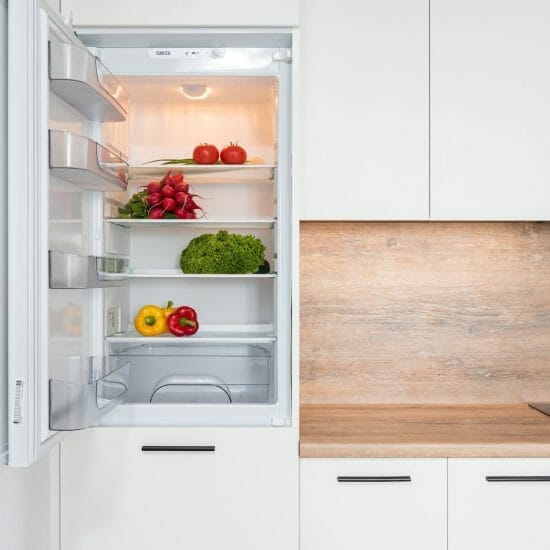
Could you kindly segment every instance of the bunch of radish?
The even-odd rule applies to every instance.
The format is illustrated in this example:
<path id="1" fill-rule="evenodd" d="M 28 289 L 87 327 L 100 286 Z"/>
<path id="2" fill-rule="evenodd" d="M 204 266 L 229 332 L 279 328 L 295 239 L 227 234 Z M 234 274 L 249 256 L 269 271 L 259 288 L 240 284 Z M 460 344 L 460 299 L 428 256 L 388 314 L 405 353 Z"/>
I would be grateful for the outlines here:
<path id="1" fill-rule="evenodd" d="M 153 219 L 162 219 L 168 214 L 172 214 L 179 219 L 196 219 L 204 216 L 204 209 L 195 202 L 197 195 L 190 192 L 190 185 L 185 181 L 183 173 L 179 172 L 172 174 L 170 169 L 160 182 L 152 181 L 146 187 L 147 194 L 144 198 L 150 208 L 148 212 L 148 218 Z M 196 211 L 201 212 L 198 217 Z"/>

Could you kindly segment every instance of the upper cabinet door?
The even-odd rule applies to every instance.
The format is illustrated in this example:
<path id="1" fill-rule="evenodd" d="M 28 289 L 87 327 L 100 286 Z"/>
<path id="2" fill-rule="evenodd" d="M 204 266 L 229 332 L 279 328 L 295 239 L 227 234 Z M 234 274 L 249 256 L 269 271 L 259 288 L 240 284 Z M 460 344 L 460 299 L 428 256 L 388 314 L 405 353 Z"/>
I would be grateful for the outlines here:
<path id="1" fill-rule="evenodd" d="M 298 22 L 298 0 L 259 1 L 255 0 L 234 0 L 230 2 L 219 0 L 210 0 L 206 3 L 189 0 L 158 0 L 154 2 L 147 0 L 117 1 L 108 0 L 62 0 L 62 13 L 66 16 L 73 11 L 73 22 L 75 26 L 97 25 L 104 26 L 236 26 L 296 26 Z"/>
<path id="2" fill-rule="evenodd" d="M 426 219 L 429 213 L 428 168 L 429 12 L 428 0 L 342 0 L 336 4 L 333 0 L 302 0 L 300 18 L 300 81 L 301 95 L 298 115 L 301 135 L 299 189 L 302 219 L 339 220 Z"/>
<path id="3" fill-rule="evenodd" d="M 434 219 L 519 220 L 550 220 L 550 80 L 550 3 L 543 0 L 431 0 L 431 214 Z"/>

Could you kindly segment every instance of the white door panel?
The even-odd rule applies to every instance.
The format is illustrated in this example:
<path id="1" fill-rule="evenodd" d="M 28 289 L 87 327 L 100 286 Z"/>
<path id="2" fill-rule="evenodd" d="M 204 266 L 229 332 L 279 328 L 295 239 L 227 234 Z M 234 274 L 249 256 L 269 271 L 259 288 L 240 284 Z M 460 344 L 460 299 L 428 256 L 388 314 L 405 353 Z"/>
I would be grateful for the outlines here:
<path id="1" fill-rule="evenodd" d="M 333 550 L 340 547 L 349 550 L 394 550 L 404 548 L 411 550 L 444 550 L 446 546 L 446 459 L 301 459 L 300 466 L 301 550 Z"/>
<path id="2" fill-rule="evenodd" d="M 550 459 L 449 459 L 449 550 L 485 550 L 489 549 L 514 550 L 527 547 L 531 550 L 547 550 L 550 546 L 550 539 L 548 531 L 548 507 L 550 500 Z"/>
<path id="3" fill-rule="evenodd" d="M 550 194 L 547 189 L 550 178 L 550 101 L 550 73 L 545 69 L 550 58 L 550 3 L 537 0 L 431 0 L 431 72 L 430 76 L 431 128 L 431 214 L 434 219 L 496 220 L 550 220 Z"/>
<path id="4" fill-rule="evenodd" d="M 63 441 L 61 451 L 61 546 L 73 550 L 115 550 L 126 549 L 139 550 L 188 548 L 198 550 L 221 548 L 232 550 L 298 550 L 298 459 L 297 431 L 283 428 L 236 429 L 164 428 L 97 428 L 80 432 Z M 142 451 L 142 446 L 215 446 L 215 451 Z"/>
<path id="5" fill-rule="evenodd" d="M 429 19 L 428 0 L 391 0 L 383 2 L 345 0 L 337 5 L 329 0 L 303 0 L 301 4 L 300 48 L 301 94 L 299 116 L 302 138 L 300 152 L 301 178 L 299 184 L 301 220 L 394 220 L 427 219 L 429 214 L 428 167 L 428 109 Z"/>

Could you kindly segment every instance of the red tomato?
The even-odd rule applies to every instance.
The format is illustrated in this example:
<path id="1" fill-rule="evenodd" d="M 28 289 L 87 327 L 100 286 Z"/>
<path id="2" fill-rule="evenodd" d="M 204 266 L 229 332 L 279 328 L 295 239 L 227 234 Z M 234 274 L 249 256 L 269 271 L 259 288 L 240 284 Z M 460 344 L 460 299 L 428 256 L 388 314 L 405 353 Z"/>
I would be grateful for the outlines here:
<path id="1" fill-rule="evenodd" d="M 229 145 L 223 148 L 220 155 L 221 161 L 225 164 L 244 164 L 247 158 L 247 154 L 244 148 L 236 144 L 230 143 Z"/>
<path id="2" fill-rule="evenodd" d="M 214 145 L 210 144 L 203 143 L 195 147 L 193 151 L 193 160 L 198 164 L 215 164 L 219 157 L 219 151 Z"/>

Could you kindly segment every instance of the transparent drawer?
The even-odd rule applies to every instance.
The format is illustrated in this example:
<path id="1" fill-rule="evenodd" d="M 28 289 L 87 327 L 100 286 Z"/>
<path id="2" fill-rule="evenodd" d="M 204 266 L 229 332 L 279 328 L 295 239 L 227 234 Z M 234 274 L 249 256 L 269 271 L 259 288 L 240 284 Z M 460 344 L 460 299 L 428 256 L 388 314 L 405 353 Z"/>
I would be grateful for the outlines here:
<path id="1" fill-rule="evenodd" d="M 130 371 L 128 362 L 119 358 L 83 357 L 63 357 L 52 359 L 52 370 L 50 374 L 49 388 L 50 400 L 50 429 L 63 431 L 81 429 L 95 424 L 116 406 L 125 400 L 128 388 Z"/>
<path id="2" fill-rule="evenodd" d="M 128 358 L 132 365 L 126 403 L 174 404 L 267 404 L 276 402 L 276 393 L 272 344 L 253 345 L 247 344 L 223 344 L 195 345 L 191 347 L 156 344 L 110 344 L 110 352 L 113 357 Z"/>
<path id="3" fill-rule="evenodd" d="M 49 42 L 49 66 L 50 88 L 55 94 L 92 121 L 126 121 L 128 102 L 128 94 L 120 82 L 105 67 L 100 61 L 87 50 L 59 42 Z"/>

